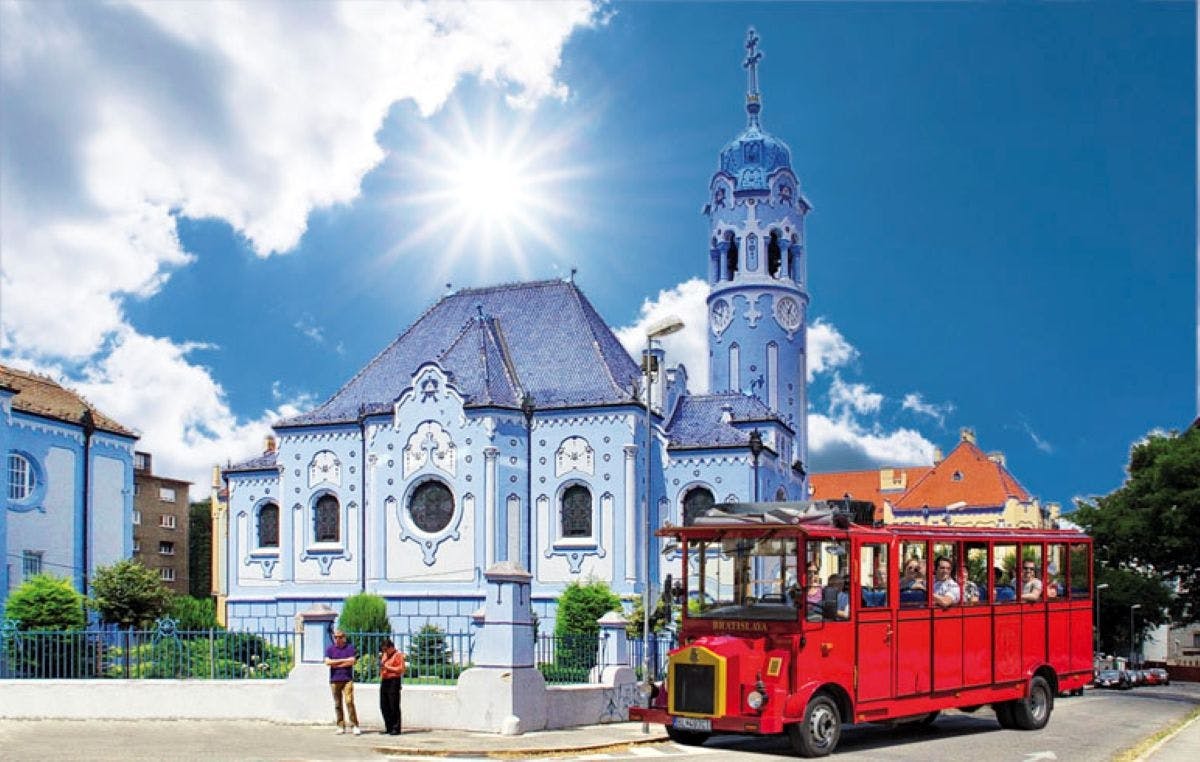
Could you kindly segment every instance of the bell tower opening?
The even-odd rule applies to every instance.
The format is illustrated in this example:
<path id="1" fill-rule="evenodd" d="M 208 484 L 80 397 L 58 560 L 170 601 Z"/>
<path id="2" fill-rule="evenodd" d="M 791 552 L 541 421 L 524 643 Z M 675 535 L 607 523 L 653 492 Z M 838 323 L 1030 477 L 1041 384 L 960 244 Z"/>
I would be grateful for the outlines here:
<path id="1" fill-rule="evenodd" d="M 736 240 L 732 232 L 727 232 L 725 237 L 727 250 L 726 257 L 726 280 L 733 280 L 737 273 L 739 268 L 739 252 Z"/>
<path id="2" fill-rule="evenodd" d="M 767 258 L 768 272 L 771 278 L 779 278 L 782 265 L 782 253 L 779 241 L 780 238 L 779 231 L 772 229 L 767 246 Z"/>

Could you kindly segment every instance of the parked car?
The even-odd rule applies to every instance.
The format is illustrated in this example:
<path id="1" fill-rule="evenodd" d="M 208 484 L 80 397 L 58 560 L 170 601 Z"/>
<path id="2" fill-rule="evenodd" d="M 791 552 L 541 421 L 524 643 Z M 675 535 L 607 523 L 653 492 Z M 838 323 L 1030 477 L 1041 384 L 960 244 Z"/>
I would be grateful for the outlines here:
<path id="1" fill-rule="evenodd" d="M 1152 668 L 1145 671 L 1145 683 L 1148 685 L 1169 685 L 1169 675 L 1166 669 L 1158 668 Z"/>
<path id="2" fill-rule="evenodd" d="M 1133 687 L 1132 680 L 1128 672 L 1121 670 L 1110 670 L 1102 670 L 1097 673 L 1095 680 L 1096 687 L 1101 688 L 1121 690 L 1127 690 Z"/>

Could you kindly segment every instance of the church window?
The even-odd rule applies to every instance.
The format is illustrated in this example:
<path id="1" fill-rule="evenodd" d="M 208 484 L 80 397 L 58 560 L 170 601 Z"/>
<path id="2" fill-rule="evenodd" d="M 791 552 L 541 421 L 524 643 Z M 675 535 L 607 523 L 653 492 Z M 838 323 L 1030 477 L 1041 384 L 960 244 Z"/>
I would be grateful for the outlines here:
<path id="1" fill-rule="evenodd" d="M 563 491 L 561 499 L 561 537 L 566 538 L 577 538 L 590 537 L 592 533 L 592 496 L 590 490 L 585 486 L 576 484 L 569 487 Z"/>
<path id="2" fill-rule="evenodd" d="M 8 457 L 8 472 L 9 492 L 8 496 L 10 500 L 26 500 L 32 496 L 36 482 L 35 471 L 29 459 L 20 453 L 10 453 Z"/>
<path id="3" fill-rule="evenodd" d="M 340 538 L 340 508 L 339 501 L 333 495 L 325 494 L 317 500 L 314 511 L 314 536 L 316 542 L 338 542 Z"/>
<path id="4" fill-rule="evenodd" d="M 454 513 L 454 498 L 449 488 L 441 481 L 431 480 L 419 485 L 411 495 L 408 509 L 412 520 L 420 530 L 429 533 L 436 533 L 442 531 L 449 525 Z"/>
<path id="5" fill-rule="evenodd" d="M 698 486 L 691 489 L 685 494 L 683 501 L 683 526 L 690 526 L 695 522 L 696 518 L 706 512 L 715 502 L 713 494 L 707 487 Z"/>
<path id="6" fill-rule="evenodd" d="M 773 410 L 777 410 L 779 406 L 778 381 L 778 345 L 774 342 L 770 342 L 766 348 L 767 401 L 769 407 Z"/>
<path id="7" fill-rule="evenodd" d="M 727 232 L 725 237 L 727 253 L 726 254 L 726 280 L 732 280 L 735 276 L 739 267 L 739 252 L 736 240 L 732 232 Z"/>
<path id="8" fill-rule="evenodd" d="M 740 391 L 740 349 L 739 344 L 735 343 L 730 346 L 729 353 L 729 391 Z"/>
<path id="9" fill-rule="evenodd" d="M 781 486 L 777 488 L 775 495 L 775 502 L 785 502 L 787 499 L 787 494 L 785 489 Z"/>
<path id="10" fill-rule="evenodd" d="M 779 239 L 779 231 L 772 229 L 767 246 L 767 262 L 769 275 L 774 278 L 779 278 L 782 265 L 782 254 Z"/>
<path id="11" fill-rule="evenodd" d="M 261 548 L 279 548 L 279 508 L 277 504 L 270 502 L 259 507 L 257 518 L 257 545 Z"/>

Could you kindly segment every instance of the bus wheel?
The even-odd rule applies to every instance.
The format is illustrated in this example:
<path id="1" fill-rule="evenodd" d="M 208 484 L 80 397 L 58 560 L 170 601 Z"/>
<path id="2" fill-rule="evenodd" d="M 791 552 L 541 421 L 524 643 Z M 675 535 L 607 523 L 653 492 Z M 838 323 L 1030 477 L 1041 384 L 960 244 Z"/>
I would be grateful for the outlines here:
<path id="1" fill-rule="evenodd" d="M 1036 676 L 1031 679 L 1028 697 L 1012 703 L 1012 717 L 1015 727 L 1024 730 L 1038 730 L 1044 727 L 1047 723 L 1053 707 L 1053 701 L 1054 695 L 1045 679 L 1040 676 Z"/>
<path id="2" fill-rule="evenodd" d="M 788 725 L 787 730 L 791 746 L 796 753 L 804 757 L 819 757 L 828 755 L 835 749 L 840 738 L 841 720 L 837 706 L 828 695 L 818 694 L 811 699 L 806 709 L 803 721 Z"/>
<path id="3" fill-rule="evenodd" d="M 992 705 L 996 715 L 997 720 L 1001 727 L 1005 729 L 1014 729 L 1016 726 L 1013 717 L 1013 701 L 997 702 Z"/>
<path id="4" fill-rule="evenodd" d="M 703 744 L 711 735 L 701 731 L 691 731 L 679 729 L 668 725 L 665 728 L 667 734 L 671 741 L 688 746 L 698 746 Z"/>

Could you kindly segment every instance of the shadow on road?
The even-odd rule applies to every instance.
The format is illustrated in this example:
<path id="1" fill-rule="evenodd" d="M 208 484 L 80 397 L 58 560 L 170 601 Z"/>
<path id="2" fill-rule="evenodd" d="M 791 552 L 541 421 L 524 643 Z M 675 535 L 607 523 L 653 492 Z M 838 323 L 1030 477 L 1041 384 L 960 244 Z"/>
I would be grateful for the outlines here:
<path id="1" fill-rule="evenodd" d="M 883 724 L 864 724 L 845 726 L 838 747 L 839 752 L 861 751 L 927 741 L 933 738 L 946 738 L 1002 731 L 990 709 L 984 708 L 975 715 L 954 714 L 940 717 L 933 727 L 925 727 L 915 723 L 907 723 L 894 726 Z M 777 754 L 790 754 L 790 745 L 785 737 L 731 736 L 719 736 L 706 743 L 704 747 L 713 749 L 730 748 L 742 752 L 751 752 Z"/>

